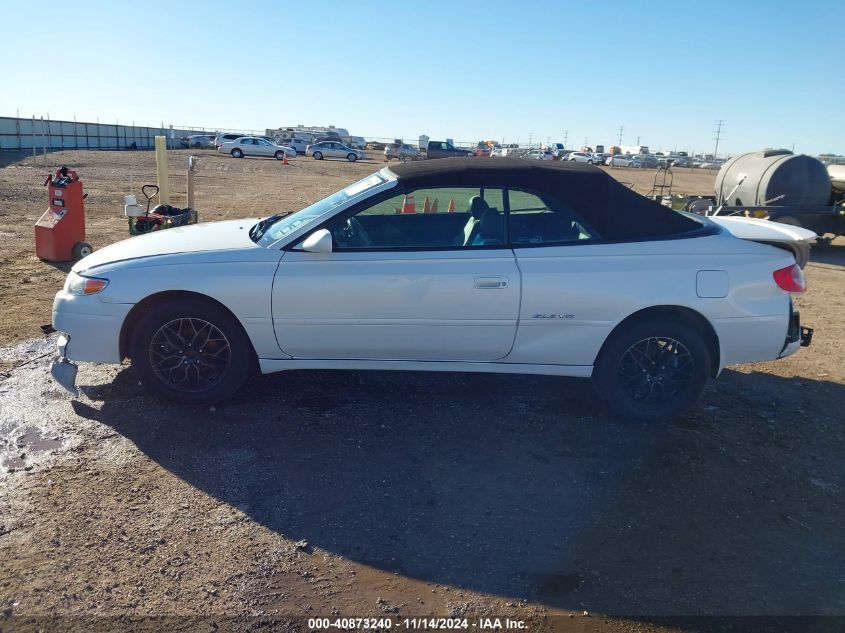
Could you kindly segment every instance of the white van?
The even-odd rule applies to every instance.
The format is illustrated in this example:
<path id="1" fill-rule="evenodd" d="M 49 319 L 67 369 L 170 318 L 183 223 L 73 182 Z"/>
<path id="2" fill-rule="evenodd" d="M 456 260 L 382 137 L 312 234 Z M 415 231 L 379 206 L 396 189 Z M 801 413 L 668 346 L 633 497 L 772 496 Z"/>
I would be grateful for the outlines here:
<path id="1" fill-rule="evenodd" d="M 296 150 L 297 154 L 305 154 L 307 146 L 313 142 L 311 138 L 306 138 L 298 134 L 292 134 L 288 133 L 274 136 L 275 141 L 279 144 L 289 147 L 291 147 Z"/>
<path id="2" fill-rule="evenodd" d="M 366 142 L 364 138 L 359 136 L 347 136 L 342 139 L 348 146 L 362 150 L 366 149 Z"/>

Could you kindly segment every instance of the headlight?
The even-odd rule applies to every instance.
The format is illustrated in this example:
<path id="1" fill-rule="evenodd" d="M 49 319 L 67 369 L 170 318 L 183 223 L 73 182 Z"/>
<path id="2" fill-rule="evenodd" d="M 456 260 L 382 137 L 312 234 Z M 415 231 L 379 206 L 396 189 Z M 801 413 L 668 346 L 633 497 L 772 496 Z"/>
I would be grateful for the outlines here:
<path id="1" fill-rule="evenodd" d="M 70 272 L 66 280 L 64 287 L 64 293 L 74 295 L 88 295 L 98 293 L 105 289 L 109 282 L 107 279 L 89 277 L 81 276 L 74 272 Z"/>

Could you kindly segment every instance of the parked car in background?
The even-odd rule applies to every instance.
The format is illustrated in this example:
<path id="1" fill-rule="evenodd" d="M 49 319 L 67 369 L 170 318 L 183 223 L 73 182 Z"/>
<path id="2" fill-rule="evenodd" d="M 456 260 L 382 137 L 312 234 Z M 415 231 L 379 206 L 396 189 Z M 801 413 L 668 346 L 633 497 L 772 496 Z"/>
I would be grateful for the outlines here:
<path id="1" fill-rule="evenodd" d="M 584 152 L 572 152 L 568 154 L 567 160 L 570 162 L 577 162 L 590 164 L 594 164 L 597 160 L 592 154 Z"/>
<path id="2" fill-rule="evenodd" d="M 630 167 L 633 161 L 633 157 L 621 154 L 608 157 L 605 161 L 605 164 L 610 166 L 617 167 Z"/>
<path id="3" fill-rule="evenodd" d="M 381 142 L 375 141 L 371 141 L 366 143 L 365 149 L 370 150 L 376 151 L 385 150 L 386 144 Z"/>
<path id="4" fill-rule="evenodd" d="M 358 136 L 346 136 L 342 141 L 348 146 L 356 149 L 365 150 L 367 144 L 364 137 Z"/>
<path id="5" fill-rule="evenodd" d="M 215 148 L 215 135 L 193 135 L 188 137 L 187 138 L 187 147 L 192 148 Z"/>
<path id="6" fill-rule="evenodd" d="M 389 161 L 393 159 L 404 161 L 409 160 L 415 160 L 422 159 L 422 154 L 417 148 L 407 144 L 402 144 L 390 143 L 385 146 L 384 153 L 385 160 Z"/>
<path id="7" fill-rule="evenodd" d="M 309 145 L 306 149 L 306 155 L 312 157 L 316 160 L 321 160 L 325 158 L 339 158 L 348 160 L 350 163 L 366 157 L 365 151 L 350 147 L 338 141 L 322 141 Z"/>
<path id="8" fill-rule="evenodd" d="M 679 156 L 674 158 L 673 156 L 671 166 L 679 168 L 684 167 L 689 167 L 690 165 L 689 157 Z"/>
<path id="9" fill-rule="evenodd" d="M 429 141 L 425 151 L 425 159 L 434 159 L 454 157 L 469 157 L 474 155 L 474 151 L 456 148 L 450 143 L 443 141 Z"/>
<path id="10" fill-rule="evenodd" d="M 238 139 L 248 135 L 242 134 L 227 133 L 216 135 L 214 142 L 215 147 L 220 148 L 224 143 Z"/>
<path id="11" fill-rule="evenodd" d="M 223 143 L 218 149 L 219 152 L 229 154 L 234 158 L 242 158 L 247 156 L 268 157 L 272 157 L 282 161 L 286 156 L 293 159 L 296 155 L 296 151 L 294 148 L 282 146 L 271 142 L 262 137 L 242 137 L 235 140 Z"/>
<path id="12" fill-rule="evenodd" d="M 305 154 L 309 142 L 300 138 L 290 138 L 286 139 L 280 138 L 273 138 L 275 143 L 283 146 L 292 148 L 299 154 Z"/>
<path id="13" fill-rule="evenodd" d="M 434 169 L 423 162 L 391 165 L 297 212 L 262 219 L 202 223 L 125 240 L 99 250 L 75 263 L 53 302 L 52 325 L 60 333 L 51 373 L 61 385 L 76 393 L 76 361 L 118 364 L 129 357 L 142 386 L 173 401 L 198 406 L 230 398 L 255 372 L 326 369 L 525 373 L 591 378 L 599 395 L 617 415 L 650 420 L 672 419 L 694 405 L 708 383 L 727 366 L 784 358 L 812 341 L 790 296 L 805 291 L 803 274 L 793 255 L 793 244 L 816 234 L 804 229 L 752 218 L 703 217 L 674 211 L 631 190 L 602 171 L 568 163 L 453 159 Z M 455 201 L 452 213 L 395 213 L 410 196 Z M 455 391 L 445 387 L 431 398 L 446 402 Z M 278 384 L 265 383 L 251 391 L 258 397 Z M 521 396 L 531 401 L 530 382 L 511 381 L 529 389 Z M 134 379 L 120 389 L 134 391 Z"/>
<path id="14" fill-rule="evenodd" d="M 551 150 L 547 149 L 535 149 L 531 150 L 524 155 L 524 158 L 535 160 L 553 160 L 553 154 Z"/>
<path id="15" fill-rule="evenodd" d="M 658 160 L 656 156 L 649 154 L 639 154 L 631 157 L 631 162 L 628 166 L 633 168 L 656 169 L 658 166 Z"/>
<path id="16" fill-rule="evenodd" d="M 491 154 L 491 149 L 487 144 L 482 141 L 478 143 L 474 151 L 474 155 L 477 157 L 489 157 Z"/>
<path id="17" fill-rule="evenodd" d="M 602 152 L 593 153 L 594 164 L 599 165 L 604 165 L 607 158 L 609 154 Z"/>
<path id="18" fill-rule="evenodd" d="M 554 160 L 560 160 L 567 152 L 563 144 L 564 143 L 551 143 L 548 147 L 552 152 Z"/>

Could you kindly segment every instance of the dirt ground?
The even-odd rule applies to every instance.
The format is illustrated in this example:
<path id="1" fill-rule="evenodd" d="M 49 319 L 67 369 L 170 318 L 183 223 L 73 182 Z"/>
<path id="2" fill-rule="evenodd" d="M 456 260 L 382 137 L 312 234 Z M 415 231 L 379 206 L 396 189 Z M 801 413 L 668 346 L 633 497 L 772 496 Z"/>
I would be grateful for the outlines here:
<path id="1" fill-rule="evenodd" d="M 49 155 L 50 165 L 33 165 L 31 157 L 0 154 L 0 346 L 0 528 L 0 630 L 210 630 L 306 628 L 308 617 L 406 617 L 430 615 L 468 618 L 472 629 L 482 616 L 529 620 L 529 630 L 615 631 L 802 630 L 820 626 L 816 616 L 845 616 L 845 438 L 842 409 L 845 398 L 845 243 L 815 252 L 806 272 L 811 290 L 797 301 L 805 323 L 817 328 L 813 345 L 788 359 L 727 369 L 690 414 L 666 426 L 622 422 L 607 413 L 584 381 L 532 376 L 304 371 L 255 378 L 233 401 L 214 407 L 180 407 L 144 394 L 131 367 L 82 365 L 79 376 L 82 396 L 74 401 L 48 379 L 48 362 L 54 341 L 37 337 L 68 266 L 46 264 L 34 257 L 32 226 L 46 206 L 45 173 L 64 163 L 79 170 L 86 186 L 89 240 L 98 247 L 126 236 L 121 197 L 154 178 L 154 155 L 150 153 L 66 152 Z M 271 160 L 236 160 L 203 153 L 197 177 L 197 207 L 203 221 L 295 210 L 382 166 L 381 159 L 353 164 L 297 158 L 288 167 Z M 674 180 L 678 192 L 709 193 L 716 173 L 683 171 Z M 172 202 L 183 203 L 187 151 L 170 153 Z M 647 193 L 653 172 L 617 169 L 613 175 Z M 733 616 L 726 622 L 698 616 Z"/>

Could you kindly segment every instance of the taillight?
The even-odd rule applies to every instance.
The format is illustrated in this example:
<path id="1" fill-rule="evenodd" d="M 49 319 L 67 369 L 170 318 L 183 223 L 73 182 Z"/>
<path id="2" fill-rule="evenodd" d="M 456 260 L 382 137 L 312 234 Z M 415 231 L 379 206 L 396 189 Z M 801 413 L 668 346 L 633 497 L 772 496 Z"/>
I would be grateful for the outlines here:
<path id="1" fill-rule="evenodd" d="M 800 293 L 806 291 L 806 285 L 803 272 L 797 264 L 773 271 L 773 277 L 778 286 L 784 290 L 791 293 Z"/>

